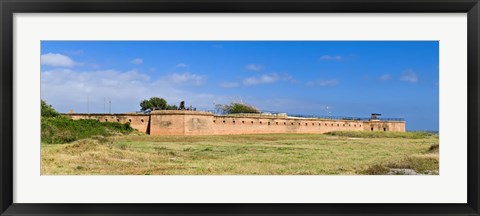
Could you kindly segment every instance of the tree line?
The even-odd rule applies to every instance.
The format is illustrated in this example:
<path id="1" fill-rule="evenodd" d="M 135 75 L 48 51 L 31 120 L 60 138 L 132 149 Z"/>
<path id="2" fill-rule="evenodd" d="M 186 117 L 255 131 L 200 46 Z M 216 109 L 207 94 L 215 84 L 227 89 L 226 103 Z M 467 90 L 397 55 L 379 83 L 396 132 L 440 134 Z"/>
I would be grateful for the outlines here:
<path id="1" fill-rule="evenodd" d="M 260 113 L 260 110 L 255 107 L 251 105 L 246 104 L 242 102 L 232 102 L 229 104 L 217 104 L 215 109 L 221 113 L 227 114 L 246 113 Z M 141 111 L 146 112 L 144 111 L 161 110 L 177 110 L 180 108 L 176 105 L 169 105 L 165 99 L 158 97 L 152 97 L 149 99 L 145 99 L 140 102 Z M 41 100 L 41 117 L 56 117 L 60 115 L 52 106 L 48 104 L 43 100 Z"/>
<path id="2" fill-rule="evenodd" d="M 255 107 L 251 105 L 246 104 L 242 102 L 232 102 L 229 104 L 216 104 L 215 109 L 221 113 L 227 114 L 246 113 L 260 113 L 260 110 Z M 169 105 L 165 99 L 158 97 L 153 97 L 149 99 L 146 99 L 140 102 L 141 111 L 164 110 L 177 110 L 180 108 L 175 105 Z"/>

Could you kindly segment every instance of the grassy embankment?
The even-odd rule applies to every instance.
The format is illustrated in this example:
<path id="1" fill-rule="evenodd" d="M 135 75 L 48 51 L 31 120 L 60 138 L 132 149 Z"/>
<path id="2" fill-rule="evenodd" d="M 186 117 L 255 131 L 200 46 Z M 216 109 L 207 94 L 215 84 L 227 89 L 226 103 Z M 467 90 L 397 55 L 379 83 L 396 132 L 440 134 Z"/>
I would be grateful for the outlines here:
<path id="1" fill-rule="evenodd" d="M 362 132 L 333 132 L 329 134 L 268 134 L 246 135 L 178 136 L 151 136 L 134 133 L 128 135 L 107 137 L 99 136 L 62 145 L 42 143 L 42 166 L 41 171 L 43 175 L 71 174 L 82 175 L 112 174 L 129 175 L 280 175 L 322 175 L 335 174 L 348 175 L 371 174 L 385 174 L 394 169 L 411 169 L 421 173 L 438 173 L 438 135 L 426 133 Z"/>
<path id="2" fill-rule="evenodd" d="M 67 143 L 82 139 L 89 138 L 96 136 L 101 136 L 106 137 L 114 135 L 127 134 L 135 130 L 128 124 L 122 124 L 115 122 L 100 122 L 96 120 L 91 119 L 77 120 L 72 120 L 61 116 L 55 117 L 42 117 L 41 122 L 41 137 L 42 143 L 52 144 L 57 143 Z"/>

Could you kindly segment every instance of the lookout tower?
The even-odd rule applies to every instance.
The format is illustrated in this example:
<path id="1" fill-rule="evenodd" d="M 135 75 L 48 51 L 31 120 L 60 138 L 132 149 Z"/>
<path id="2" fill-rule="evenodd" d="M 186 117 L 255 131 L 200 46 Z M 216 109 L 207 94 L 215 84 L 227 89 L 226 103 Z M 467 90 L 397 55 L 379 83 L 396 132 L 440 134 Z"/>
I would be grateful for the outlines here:
<path id="1" fill-rule="evenodd" d="M 381 116 L 381 114 L 376 113 L 372 113 L 371 116 L 370 121 L 380 121 L 379 116 Z"/>

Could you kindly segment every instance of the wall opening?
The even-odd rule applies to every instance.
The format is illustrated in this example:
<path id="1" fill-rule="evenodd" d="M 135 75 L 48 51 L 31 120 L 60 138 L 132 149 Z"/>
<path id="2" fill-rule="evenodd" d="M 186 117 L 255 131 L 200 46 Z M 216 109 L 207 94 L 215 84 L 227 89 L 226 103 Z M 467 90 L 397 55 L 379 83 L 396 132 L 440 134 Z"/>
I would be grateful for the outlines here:
<path id="1" fill-rule="evenodd" d="M 386 128 L 383 128 L 383 131 L 386 131 Z"/>
<path id="2" fill-rule="evenodd" d="M 148 120 L 146 131 L 147 134 L 150 134 L 151 126 L 151 117 L 149 117 Z"/>
<path id="3" fill-rule="evenodd" d="M 372 131 L 375 129 L 372 127 L 371 130 Z"/>

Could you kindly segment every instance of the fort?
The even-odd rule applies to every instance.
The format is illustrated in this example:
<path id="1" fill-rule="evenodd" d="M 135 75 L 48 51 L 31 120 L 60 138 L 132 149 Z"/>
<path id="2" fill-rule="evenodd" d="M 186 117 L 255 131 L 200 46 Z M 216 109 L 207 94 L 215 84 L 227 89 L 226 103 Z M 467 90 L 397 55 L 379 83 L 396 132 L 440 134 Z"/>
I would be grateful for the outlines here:
<path id="1" fill-rule="evenodd" d="M 312 133 L 319 134 L 334 131 L 388 131 L 405 132 L 405 120 L 389 120 L 377 118 L 378 114 L 372 114 L 372 117 L 368 119 L 340 119 L 318 118 L 293 117 L 285 114 L 242 114 L 216 115 L 210 112 L 195 111 L 189 110 L 155 110 L 148 114 L 140 113 L 106 114 L 69 113 L 63 115 L 74 120 L 83 119 L 96 119 L 102 122 L 111 122 L 128 123 L 134 128 L 141 132 L 152 135 L 211 135 L 234 134 L 251 134 L 274 133 Z"/>

